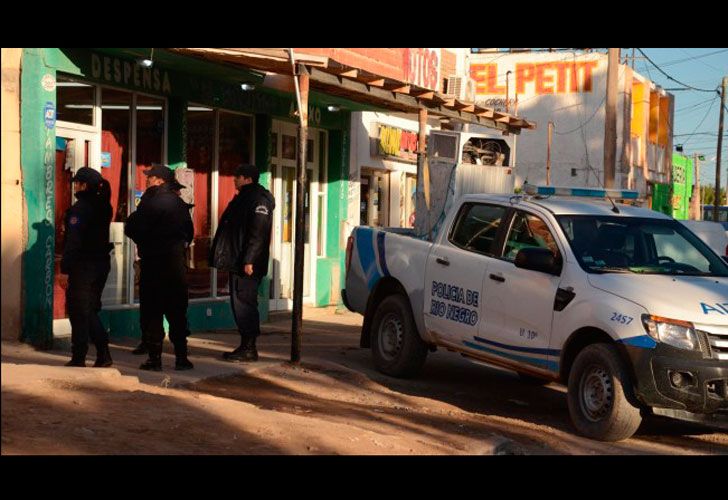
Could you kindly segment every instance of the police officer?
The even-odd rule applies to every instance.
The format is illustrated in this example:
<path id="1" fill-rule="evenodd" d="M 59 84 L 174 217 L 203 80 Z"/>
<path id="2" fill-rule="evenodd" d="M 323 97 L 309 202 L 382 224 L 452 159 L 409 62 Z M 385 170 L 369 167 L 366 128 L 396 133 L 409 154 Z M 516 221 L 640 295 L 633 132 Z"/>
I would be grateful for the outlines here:
<path id="1" fill-rule="evenodd" d="M 148 350 L 146 345 L 143 339 L 133 351 L 132 349 L 132 354 L 136 355 L 140 355 L 147 354 Z M 172 191 L 179 196 L 181 196 L 181 191 L 186 187 L 180 183 L 174 178 L 170 185 Z M 140 317 L 144 317 L 144 304 L 140 303 Z M 189 210 L 195 205 L 187 203 L 186 203 Z"/>
<path id="2" fill-rule="evenodd" d="M 137 244 L 140 258 L 140 322 L 142 333 L 142 341 L 148 351 L 148 358 L 139 368 L 146 370 L 161 371 L 162 346 L 165 334 L 163 327 L 163 315 L 167 317 L 170 329 L 170 340 L 174 346 L 176 359 L 175 370 L 192 370 L 193 364 L 188 360 L 187 338 L 190 333 L 187 325 L 188 289 L 186 271 L 186 246 L 192 241 L 194 231 L 188 205 L 171 189 L 175 180 L 173 171 L 165 165 L 154 165 L 145 172 L 147 176 L 147 188 L 135 212 L 130 215 L 125 225 L 125 234 Z"/>
<path id="3" fill-rule="evenodd" d="M 273 211 L 276 205 L 273 195 L 258 183 L 259 175 L 258 169 L 253 165 L 241 165 L 235 170 L 234 183 L 238 192 L 228 205 L 222 216 L 213 241 L 210 266 L 229 272 L 229 282 L 232 311 L 241 337 L 241 344 L 236 350 L 222 354 L 224 359 L 230 361 L 256 361 L 258 357 L 256 346 L 256 340 L 260 333 L 257 292 L 262 277 L 267 275 Z"/>
<path id="4" fill-rule="evenodd" d="M 68 275 L 68 286 L 66 290 L 66 301 L 72 329 L 72 357 L 65 366 L 84 367 L 88 347 L 89 339 L 95 344 L 97 357 L 93 367 L 107 367 L 113 365 L 108 346 L 109 337 L 98 316 L 101 306 L 101 297 L 110 269 L 110 252 L 113 247 L 109 240 L 110 223 L 112 216 L 110 184 L 95 170 L 88 167 L 81 167 L 72 179 L 77 200 L 64 216 L 65 241 L 61 264 L 61 273 Z"/>

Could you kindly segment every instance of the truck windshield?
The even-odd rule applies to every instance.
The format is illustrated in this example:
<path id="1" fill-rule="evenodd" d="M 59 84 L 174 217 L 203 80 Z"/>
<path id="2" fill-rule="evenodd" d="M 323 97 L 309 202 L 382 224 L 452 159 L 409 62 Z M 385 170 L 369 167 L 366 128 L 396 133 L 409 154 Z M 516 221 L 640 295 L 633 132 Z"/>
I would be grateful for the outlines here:
<path id="1" fill-rule="evenodd" d="M 706 244 L 677 221 L 646 218 L 633 218 L 601 216 L 569 215 L 557 217 L 582 268 L 591 273 L 626 272 L 645 274 L 683 275 L 728 277 L 728 264 L 715 254 Z"/>

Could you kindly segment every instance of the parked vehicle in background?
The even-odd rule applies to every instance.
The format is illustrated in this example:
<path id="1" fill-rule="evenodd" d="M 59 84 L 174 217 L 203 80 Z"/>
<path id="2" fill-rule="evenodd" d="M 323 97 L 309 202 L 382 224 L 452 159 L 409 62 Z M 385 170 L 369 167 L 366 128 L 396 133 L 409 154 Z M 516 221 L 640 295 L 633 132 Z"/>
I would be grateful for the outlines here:
<path id="1" fill-rule="evenodd" d="M 686 220 L 679 221 L 699 237 L 713 250 L 720 256 L 728 256 L 728 230 L 724 225 L 728 225 L 728 221 L 722 224 L 708 220 L 700 221 Z"/>
<path id="2" fill-rule="evenodd" d="M 718 222 L 722 224 L 724 228 L 728 231 L 728 205 L 718 206 Z M 703 205 L 703 220 L 708 221 L 713 221 L 713 205 Z"/>
<path id="3" fill-rule="evenodd" d="M 637 430 L 645 413 L 728 426 L 728 264 L 686 227 L 670 217 L 648 209 L 558 196 L 564 194 L 635 199 L 635 191 L 542 187 L 531 191 L 537 196 L 466 194 L 454 200 L 430 241 L 413 231 L 356 227 L 347 242 L 345 305 L 364 316 L 360 345 L 371 348 L 375 366 L 385 374 L 406 378 L 418 374 L 429 352 L 441 347 L 466 357 L 512 369 L 530 383 L 560 382 L 567 385 L 569 414 L 579 434 L 606 442 L 627 439 Z"/>

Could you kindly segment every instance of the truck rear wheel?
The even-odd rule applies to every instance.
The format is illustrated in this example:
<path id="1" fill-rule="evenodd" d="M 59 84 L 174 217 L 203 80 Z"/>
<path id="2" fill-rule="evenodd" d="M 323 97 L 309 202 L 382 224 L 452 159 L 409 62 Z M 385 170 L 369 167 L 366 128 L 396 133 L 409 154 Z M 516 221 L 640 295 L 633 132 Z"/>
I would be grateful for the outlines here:
<path id="1" fill-rule="evenodd" d="M 406 298 L 401 295 L 390 295 L 379 304 L 373 316 L 371 330 L 371 345 L 374 362 L 377 369 L 383 373 L 396 377 L 406 378 L 414 376 L 420 371 L 428 353 L 427 344 L 419 337 L 409 304 Z"/>
<path id="2" fill-rule="evenodd" d="M 641 422 L 640 408 L 634 402 L 632 385 L 624 362 L 615 347 L 604 343 L 589 345 L 578 354 L 570 373 L 568 383 L 568 403 L 571 419 L 578 432 L 587 437 L 602 441 L 617 441 L 629 438 L 635 433 Z"/>

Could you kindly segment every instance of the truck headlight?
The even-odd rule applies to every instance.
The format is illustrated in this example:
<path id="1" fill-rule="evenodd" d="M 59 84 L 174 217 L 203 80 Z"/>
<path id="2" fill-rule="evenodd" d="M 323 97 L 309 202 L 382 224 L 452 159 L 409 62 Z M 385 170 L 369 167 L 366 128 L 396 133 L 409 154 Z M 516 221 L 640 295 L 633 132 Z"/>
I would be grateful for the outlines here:
<path id="1" fill-rule="evenodd" d="M 694 350 L 700 350 L 700 346 L 695 332 L 694 325 L 689 322 L 644 314 L 642 318 L 643 325 L 648 335 L 657 341 L 665 343 L 681 349 Z"/>

